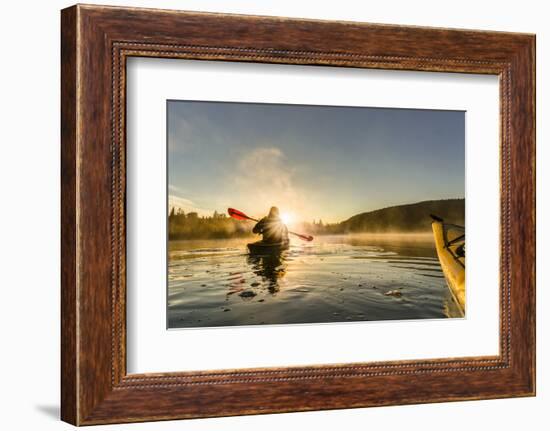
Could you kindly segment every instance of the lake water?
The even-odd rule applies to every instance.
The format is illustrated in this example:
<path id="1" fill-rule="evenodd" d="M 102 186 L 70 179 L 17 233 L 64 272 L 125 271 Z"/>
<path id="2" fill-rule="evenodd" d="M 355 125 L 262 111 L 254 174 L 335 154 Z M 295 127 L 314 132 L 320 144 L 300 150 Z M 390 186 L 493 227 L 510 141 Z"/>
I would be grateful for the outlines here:
<path id="1" fill-rule="evenodd" d="M 244 325 L 309 323 L 443 318 L 459 317 L 439 264 L 431 234 L 357 235 L 319 236 L 310 244 L 293 238 L 289 249 L 276 256 L 249 256 L 246 245 L 251 239 L 187 241 L 169 241 L 168 290 L 168 328 L 209 327 Z"/>

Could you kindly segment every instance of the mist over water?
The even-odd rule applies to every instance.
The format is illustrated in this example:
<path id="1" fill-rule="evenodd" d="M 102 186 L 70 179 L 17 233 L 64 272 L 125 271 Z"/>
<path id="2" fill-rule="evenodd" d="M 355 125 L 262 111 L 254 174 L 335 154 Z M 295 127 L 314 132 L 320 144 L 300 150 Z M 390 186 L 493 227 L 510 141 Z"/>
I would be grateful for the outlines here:
<path id="1" fill-rule="evenodd" d="M 452 300 L 438 261 L 431 233 L 411 234 L 394 233 L 318 236 L 310 244 L 293 239 L 290 249 L 276 255 L 250 256 L 245 245 L 250 239 L 169 241 L 168 292 L 168 328 L 210 327 L 247 325 L 309 323 L 419 319 L 458 317 L 458 312 Z"/>

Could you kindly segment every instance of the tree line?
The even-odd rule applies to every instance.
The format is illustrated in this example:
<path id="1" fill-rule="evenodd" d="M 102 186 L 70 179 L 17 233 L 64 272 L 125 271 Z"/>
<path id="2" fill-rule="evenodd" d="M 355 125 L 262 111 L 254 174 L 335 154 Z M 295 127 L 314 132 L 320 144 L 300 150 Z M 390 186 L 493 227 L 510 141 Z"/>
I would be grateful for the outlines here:
<path id="1" fill-rule="evenodd" d="M 302 233 L 314 235 L 322 235 L 360 233 L 410 232 L 431 232 L 431 224 L 430 213 L 443 218 L 446 222 L 464 225 L 465 215 L 465 199 L 445 199 L 419 202 L 412 204 L 394 206 L 359 214 L 339 223 L 323 223 L 322 220 L 298 223 L 292 226 L 292 230 Z M 168 219 L 169 233 L 169 239 L 218 239 L 248 237 L 253 237 L 252 230 L 254 222 L 236 220 L 216 211 L 210 216 L 200 216 L 195 212 L 185 213 L 182 209 L 171 208 Z"/>
<path id="2" fill-rule="evenodd" d="M 199 216 L 197 212 L 192 212 L 186 213 L 180 208 L 171 207 L 168 219 L 168 230 L 169 240 L 202 239 L 221 239 L 253 237 L 252 229 L 255 223 L 251 221 L 244 221 L 236 220 L 224 214 L 216 211 L 210 216 Z M 339 224 L 325 224 L 321 220 L 317 221 L 299 223 L 295 228 L 306 233 L 319 235 L 323 234 L 340 233 Z"/>
<path id="3" fill-rule="evenodd" d="M 216 211 L 210 216 L 199 216 L 197 212 L 192 212 L 186 213 L 181 209 L 172 207 L 169 214 L 168 221 L 168 235 L 170 240 L 195 239 L 222 239 L 252 236 L 252 232 L 253 222 L 247 221 L 238 221 Z"/>

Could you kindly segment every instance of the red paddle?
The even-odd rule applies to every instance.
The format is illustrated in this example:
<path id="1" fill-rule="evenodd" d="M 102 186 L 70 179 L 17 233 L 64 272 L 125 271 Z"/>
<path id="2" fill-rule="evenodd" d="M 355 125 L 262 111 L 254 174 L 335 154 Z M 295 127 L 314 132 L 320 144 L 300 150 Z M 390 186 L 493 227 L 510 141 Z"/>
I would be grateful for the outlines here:
<path id="1" fill-rule="evenodd" d="M 238 210 L 232 208 L 228 208 L 228 214 L 233 218 L 239 220 L 249 220 L 253 221 L 258 222 L 258 220 L 248 216 L 242 212 Z M 314 239 L 313 236 L 300 234 L 293 232 L 289 231 L 289 233 L 294 235 L 305 241 L 311 241 Z"/>

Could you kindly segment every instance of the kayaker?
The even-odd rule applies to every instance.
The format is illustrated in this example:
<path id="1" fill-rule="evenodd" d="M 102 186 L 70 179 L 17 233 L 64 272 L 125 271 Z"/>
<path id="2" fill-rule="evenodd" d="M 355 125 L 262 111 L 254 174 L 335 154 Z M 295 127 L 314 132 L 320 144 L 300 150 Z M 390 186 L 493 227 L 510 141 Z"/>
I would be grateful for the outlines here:
<path id="1" fill-rule="evenodd" d="M 288 242 L 289 240 L 287 227 L 282 221 L 280 217 L 278 207 L 272 207 L 267 217 L 262 218 L 253 228 L 253 233 L 262 235 L 263 237 L 262 241 L 265 243 L 274 244 Z"/>

